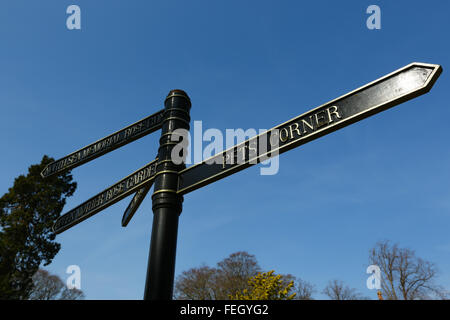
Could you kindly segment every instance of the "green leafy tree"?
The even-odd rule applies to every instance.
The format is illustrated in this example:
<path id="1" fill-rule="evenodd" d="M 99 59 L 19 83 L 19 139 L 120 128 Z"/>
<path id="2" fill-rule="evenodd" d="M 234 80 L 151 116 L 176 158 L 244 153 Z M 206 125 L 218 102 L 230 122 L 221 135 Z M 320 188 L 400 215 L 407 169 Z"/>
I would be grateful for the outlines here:
<path id="1" fill-rule="evenodd" d="M 250 289 L 245 289 L 241 292 L 237 292 L 234 296 L 230 296 L 230 299 L 237 300 L 290 300 L 295 299 L 296 293 L 290 293 L 295 285 L 293 279 L 286 284 L 283 280 L 283 275 L 276 275 L 272 269 L 271 271 L 267 272 L 259 273 L 255 276 L 250 278 L 248 282 Z"/>
<path id="2" fill-rule="evenodd" d="M 59 216 L 66 202 L 66 198 L 72 195 L 76 188 L 76 182 L 72 182 L 72 175 L 68 172 L 44 179 L 39 175 L 46 165 L 54 161 L 51 157 L 44 156 L 40 164 L 30 165 L 27 176 L 21 175 L 15 179 L 14 184 L 0 199 L 0 299 L 28 299 L 33 286 L 32 276 L 38 271 L 40 264 L 49 265 L 60 249 L 60 244 L 55 242 L 55 235 L 52 230 L 52 226 Z"/>

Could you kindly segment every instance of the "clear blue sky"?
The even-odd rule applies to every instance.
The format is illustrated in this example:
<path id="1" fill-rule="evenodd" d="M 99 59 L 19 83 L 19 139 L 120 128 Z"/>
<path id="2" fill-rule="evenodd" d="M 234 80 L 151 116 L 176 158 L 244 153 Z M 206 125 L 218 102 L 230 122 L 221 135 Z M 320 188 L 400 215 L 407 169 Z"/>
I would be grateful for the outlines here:
<path id="1" fill-rule="evenodd" d="M 441 271 L 440 282 L 450 290 L 450 147 L 449 72 L 450 68 L 449 21 L 450 3 L 446 1 L 233 1 L 119 1 L 45 0 L 41 1 L 7 0 L 0 3 L 0 138 L 3 155 L 0 159 L 0 194 L 6 192 L 17 175 L 25 173 L 29 165 L 39 162 L 44 154 L 59 158 L 144 117 L 162 108 L 164 98 L 171 89 L 181 88 L 192 98 L 191 120 L 203 120 L 203 128 L 270 128 L 414 61 L 442 64 L 444 72 L 430 93 L 293 150 L 280 156 L 280 172 L 273 176 L 260 176 L 256 166 L 186 195 L 179 228 L 176 273 L 203 264 L 213 265 L 233 252 L 244 250 L 255 255 L 263 269 L 292 274 L 315 284 L 320 292 L 330 279 L 340 279 L 365 295 L 376 299 L 376 292 L 366 289 L 368 251 L 378 240 L 388 239 L 415 250 L 419 256 L 436 263 Z M 143 295 L 152 222 L 151 199 L 149 195 L 127 228 L 121 228 L 122 215 L 131 197 L 120 202 L 58 236 L 62 248 L 48 269 L 66 279 L 65 269 L 71 264 L 79 265 L 82 273 L 81 286 L 88 299 L 141 299 Z M 64 213 L 154 159 L 157 152 L 158 134 L 152 134 L 72 171 L 79 188 L 67 202 Z M 72 3 L 81 7 L 81 30 L 67 30 L 66 9 Z M 373 3 L 381 7 L 381 30 L 368 30 L 366 8 Z"/>

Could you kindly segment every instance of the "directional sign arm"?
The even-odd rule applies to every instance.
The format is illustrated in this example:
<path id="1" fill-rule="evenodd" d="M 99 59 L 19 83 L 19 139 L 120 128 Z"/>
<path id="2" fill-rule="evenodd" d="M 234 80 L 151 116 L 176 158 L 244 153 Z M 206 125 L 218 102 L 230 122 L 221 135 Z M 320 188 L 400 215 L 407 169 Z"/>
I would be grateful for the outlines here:
<path id="1" fill-rule="evenodd" d="M 75 168 L 87 162 L 95 159 L 109 152 L 136 140 L 161 128 L 164 115 L 164 109 L 163 109 L 122 129 L 87 146 L 64 157 L 47 165 L 41 173 L 43 178 Z"/>
<path id="2" fill-rule="evenodd" d="M 412 63 L 396 71 L 331 101 L 277 126 L 259 135 L 249 139 L 202 162 L 180 171 L 178 193 L 182 195 L 249 167 L 255 164 L 282 153 L 342 128 L 363 119 L 428 92 L 443 70 L 439 65 L 419 63 Z"/>
<path id="3" fill-rule="evenodd" d="M 125 211 L 122 220 L 122 227 L 126 227 L 134 215 L 151 188 L 153 181 L 151 181 L 143 187 L 139 189 L 136 193 L 128 206 Z"/>
<path id="4" fill-rule="evenodd" d="M 126 177 L 85 202 L 71 210 L 57 219 L 53 227 L 53 231 L 58 234 L 77 224 L 135 192 L 141 188 L 153 182 L 156 173 L 157 159 Z"/>

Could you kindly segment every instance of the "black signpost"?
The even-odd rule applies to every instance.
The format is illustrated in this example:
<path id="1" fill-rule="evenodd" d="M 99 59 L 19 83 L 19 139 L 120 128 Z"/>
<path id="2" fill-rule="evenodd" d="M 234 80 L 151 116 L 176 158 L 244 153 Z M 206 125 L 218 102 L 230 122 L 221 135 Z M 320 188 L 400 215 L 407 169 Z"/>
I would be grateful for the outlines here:
<path id="1" fill-rule="evenodd" d="M 165 100 L 165 116 L 162 128 L 158 153 L 158 163 L 152 198 L 153 220 L 147 277 L 145 287 L 144 299 L 157 300 L 172 300 L 177 239 L 178 221 L 182 208 L 183 197 L 178 192 L 178 179 L 179 173 L 185 166 L 184 162 L 177 165 L 172 162 L 172 150 L 175 144 L 171 138 L 174 130 L 181 129 L 189 130 L 191 101 L 183 90 L 172 90 Z"/>
<path id="2" fill-rule="evenodd" d="M 54 232 L 59 233 L 73 226 L 131 194 L 136 193 L 124 214 L 121 226 L 126 226 L 153 184 L 152 207 L 154 213 L 147 276 L 145 288 L 144 299 L 157 300 L 168 300 L 172 298 L 174 277 L 178 222 L 178 218 L 182 210 L 183 195 L 265 160 L 304 144 L 356 122 L 428 92 L 442 72 L 441 66 L 433 64 L 413 63 L 353 91 L 304 113 L 263 133 L 232 147 L 188 168 L 182 163 L 176 165 L 171 156 L 172 150 L 177 143 L 171 138 L 177 129 L 189 130 L 191 101 L 183 90 L 171 90 L 165 101 L 165 109 L 48 165 L 41 174 L 45 177 L 69 170 L 161 128 L 161 136 L 157 159 L 140 169 L 58 218 L 54 226 Z"/>

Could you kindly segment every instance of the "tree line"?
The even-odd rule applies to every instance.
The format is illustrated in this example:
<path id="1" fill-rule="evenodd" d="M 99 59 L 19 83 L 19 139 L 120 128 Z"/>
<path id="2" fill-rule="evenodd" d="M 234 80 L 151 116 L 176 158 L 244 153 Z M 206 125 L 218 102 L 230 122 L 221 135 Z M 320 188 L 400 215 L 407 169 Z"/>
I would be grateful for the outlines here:
<path id="1" fill-rule="evenodd" d="M 176 278 L 174 293 L 174 299 L 187 300 L 312 300 L 318 291 L 314 284 L 290 274 L 276 274 L 274 270 L 264 271 L 260 268 L 255 256 L 243 251 L 232 254 L 218 263 L 214 268 L 204 265 L 184 271 Z M 402 248 L 386 240 L 378 242 L 369 252 L 369 263 L 380 267 L 378 298 L 388 300 L 415 300 L 448 299 L 448 293 L 443 287 L 436 283 L 437 271 L 435 264 L 418 257 L 412 249 Z M 342 280 L 334 279 L 329 281 L 321 293 L 333 300 L 365 300 L 371 299 L 345 284 Z"/>
<path id="2" fill-rule="evenodd" d="M 52 230 L 52 226 L 61 213 L 68 197 L 72 196 L 78 186 L 69 171 L 43 180 L 40 173 L 48 164 L 54 161 L 51 157 L 43 156 L 41 163 L 29 166 L 27 175 L 21 175 L 16 178 L 13 185 L 0 199 L 0 299 L 84 299 L 84 293 L 76 289 L 68 289 L 60 278 L 41 268 L 50 264 L 62 246 L 55 241 L 55 235 Z M 273 270 L 262 270 L 257 261 L 255 256 L 243 251 L 231 254 L 213 267 L 204 265 L 184 271 L 175 279 L 174 299 L 201 300 L 257 300 L 261 299 L 310 300 L 319 292 L 314 284 L 291 274 L 278 274 Z M 436 283 L 438 272 L 435 264 L 416 256 L 413 250 L 401 247 L 388 241 L 380 241 L 369 252 L 369 264 L 378 266 L 380 270 L 380 284 L 379 297 L 388 300 L 448 299 L 448 293 L 443 287 Z M 333 300 L 356 300 L 368 298 L 338 279 L 332 279 L 320 292 Z"/>

